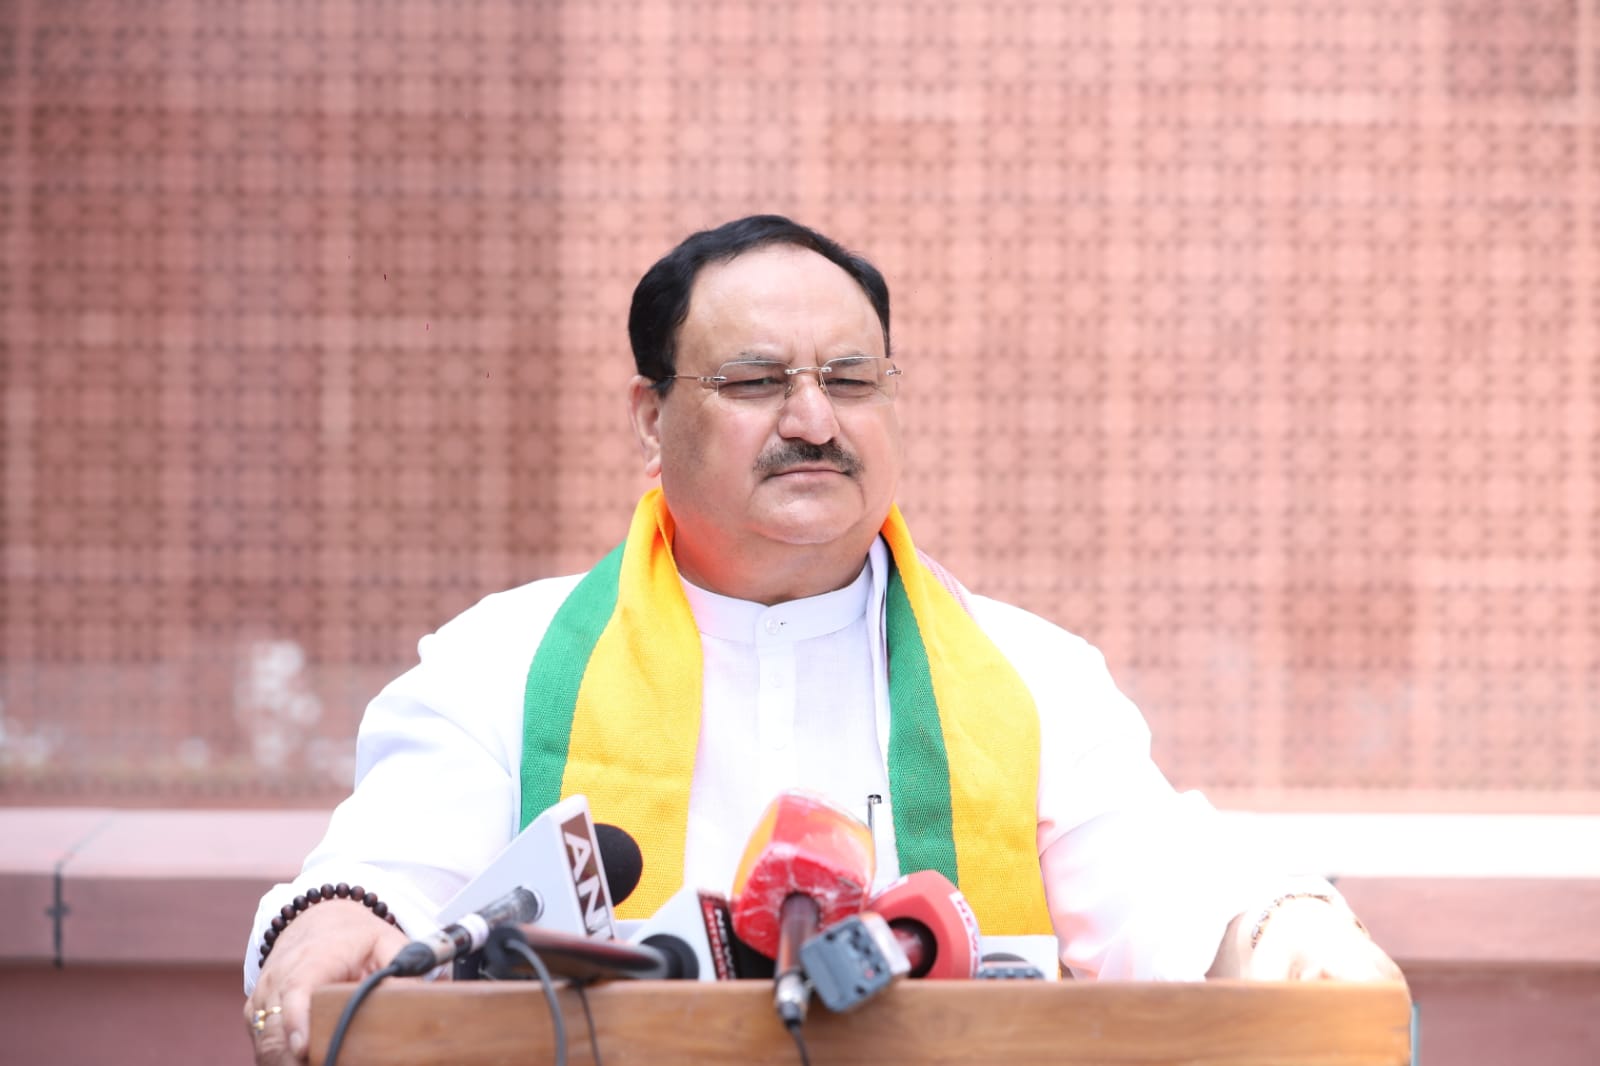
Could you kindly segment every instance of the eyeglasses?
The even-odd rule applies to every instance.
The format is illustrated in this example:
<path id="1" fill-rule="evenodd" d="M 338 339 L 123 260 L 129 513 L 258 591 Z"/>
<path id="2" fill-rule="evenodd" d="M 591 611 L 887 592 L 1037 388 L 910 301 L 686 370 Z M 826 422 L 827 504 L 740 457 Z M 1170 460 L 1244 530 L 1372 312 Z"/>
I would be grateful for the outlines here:
<path id="1" fill-rule="evenodd" d="M 815 373 L 824 392 L 835 403 L 869 404 L 889 402 L 895 397 L 897 383 L 895 379 L 904 374 L 887 357 L 847 356 L 829 360 L 820 366 L 792 367 L 775 360 L 738 360 L 725 363 L 712 375 L 674 375 L 662 380 L 692 379 L 727 400 L 756 403 L 778 400 L 790 396 L 797 375 Z"/>

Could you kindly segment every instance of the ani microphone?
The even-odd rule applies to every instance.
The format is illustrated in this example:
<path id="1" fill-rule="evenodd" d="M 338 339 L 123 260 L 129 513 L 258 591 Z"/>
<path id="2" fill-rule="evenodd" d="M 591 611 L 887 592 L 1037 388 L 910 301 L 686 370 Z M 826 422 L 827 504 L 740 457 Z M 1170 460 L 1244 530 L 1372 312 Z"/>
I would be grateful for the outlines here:
<path id="1" fill-rule="evenodd" d="M 749 839 L 734 879 L 732 913 L 734 932 L 754 949 L 775 959 L 774 1004 L 785 1026 L 797 1026 L 803 1021 L 808 993 L 798 948 L 820 928 L 860 911 L 873 877 L 875 858 L 870 829 L 846 810 L 815 794 L 792 790 L 776 796 Z"/>
<path id="2" fill-rule="evenodd" d="M 553 926 L 535 917 L 502 923 L 490 931 L 481 958 L 472 957 L 486 975 L 498 979 L 525 977 L 534 973 L 521 956 L 507 945 L 512 940 L 519 941 L 541 957 L 550 973 L 581 980 L 620 977 L 659 979 L 694 978 L 699 972 L 694 947 L 680 938 L 663 932 L 640 945 L 599 938 Z M 593 833 L 606 882 L 616 890 L 618 903 L 635 889 L 642 874 L 642 854 L 636 841 L 625 829 L 604 823 L 594 823 Z M 478 977 L 478 965 L 469 966 L 467 978 Z"/>
<path id="3" fill-rule="evenodd" d="M 636 886 L 641 868 L 636 844 L 620 845 L 613 833 L 603 841 L 591 817 L 586 797 L 574 794 L 541 813 L 508 844 L 484 870 L 442 907 L 437 920 L 442 924 L 455 922 L 519 887 L 531 889 L 543 902 L 539 925 L 562 932 L 608 940 L 616 937 L 612 905 Z"/>
<path id="4" fill-rule="evenodd" d="M 391 962 L 398 976 L 421 976 L 438 966 L 481 949 L 488 940 L 492 930 L 505 925 L 537 921 L 543 909 L 542 901 L 534 892 L 518 886 L 509 893 L 480 910 L 469 914 L 433 935 L 413 941 L 400 951 Z"/>

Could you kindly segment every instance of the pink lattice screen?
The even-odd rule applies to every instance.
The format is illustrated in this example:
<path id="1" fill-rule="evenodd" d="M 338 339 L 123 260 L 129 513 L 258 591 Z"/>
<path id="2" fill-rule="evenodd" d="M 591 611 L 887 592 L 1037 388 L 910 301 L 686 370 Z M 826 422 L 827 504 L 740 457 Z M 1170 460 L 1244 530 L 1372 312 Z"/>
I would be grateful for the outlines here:
<path id="1" fill-rule="evenodd" d="M 1600 4 L 1555 0 L 1064 2 L 524 3 L 465 0 L 104 3 L 16 0 L 0 8 L 0 310 L 5 315 L 0 800 L 15 802 L 325 803 L 347 786 L 354 724 L 367 697 L 413 660 L 415 639 L 488 591 L 584 566 L 618 539 L 642 479 L 624 420 L 627 297 L 642 268 L 689 230 L 759 209 L 792 213 L 876 258 L 893 286 L 912 469 L 901 500 L 922 544 L 974 588 L 1035 609 L 1096 642 L 1147 714 L 1172 777 L 1253 802 L 1600 808 L 1596 465 L 1600 462 Z"/>

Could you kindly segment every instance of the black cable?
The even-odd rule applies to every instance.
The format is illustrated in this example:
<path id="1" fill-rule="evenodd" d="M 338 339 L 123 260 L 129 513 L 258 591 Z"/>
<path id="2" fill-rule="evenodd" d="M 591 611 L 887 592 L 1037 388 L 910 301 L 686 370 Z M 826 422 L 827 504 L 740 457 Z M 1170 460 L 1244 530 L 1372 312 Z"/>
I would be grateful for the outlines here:
<path id="1" fill-rule="evenodd" d="M 556 1046 L 555 1066 L 567 1066 L 567 1041 L 564 1020 L 555 992 L 553 981 L 545 963 L 526 943 L 516 938 L 506 938 L 503 948 L 516 954 L 530 965 L 538 975 L 549 1008 Z"/>
<path id="2" fill-rule="evenodd" d="M 598 1043 L 595 1024 L 586 995 L 586 983 L 574 981 L 572 985 L 578 995 L 586 1017 L 589 1037 L 591 1042 L 592 1055 L 595 1066 L 601 1066 L 601 1055 Z"/>
<path id="3" fill-rule="evenodd" d="M 399 968 L 391 964 L 367 976 L 357 987 L 347 1002 L 333 1031 L 327 1054 L 324 1060 L 324 1066 L 336 1066 L 339 1051 L 355 1012 L 369 994 L 380 982 L 400 972 Z"/>
<path id="4" fill-rule="evenodd" d="M 797 1047 L 802 1066 L 810 1066 L 808 1051 L 802 1032 L 802 1021 L 785 1021 L 785 1027 L 791 1035 Z"/>

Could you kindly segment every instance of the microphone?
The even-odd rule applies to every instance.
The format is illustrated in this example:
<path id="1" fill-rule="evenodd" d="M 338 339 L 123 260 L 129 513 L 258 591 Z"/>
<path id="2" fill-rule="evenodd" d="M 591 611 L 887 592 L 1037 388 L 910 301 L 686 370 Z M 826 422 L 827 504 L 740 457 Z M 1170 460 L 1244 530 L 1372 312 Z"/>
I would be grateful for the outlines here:
<path id="1" fill-rule="evenodd" d="M 597 849 L 601 859 L 600 866 L 604 873 L 613 906 L 624 902 L 638 886 L 643 873 L 643 856 L 637 841 L 626 830 L 608 823 L 594 823 L 594 830 Z"/>
<path id="2" fill-rule="evenodd" d="M 601 940 L 545 928 L 536 924 L 512 924 L 499 926 L 490 932 L 483 953 L 486 973 L 497 980 L 533 976 L 534 970 L 505 946 L 512 940 L 520 941 L 538 955 L 552 975 L 586 981 L 605 978 L 668 979 L 684 977 L 682 956 L 650 945 Z"/>
<path id="3" fill-rule="evenodd" d="M 457 960 L 456 979 L 475 979 L 484 973 L 498 979 L 531 976 L 533 971 L 522 956 L 506 945 L 515 939 L 537 954 L 552 974 L 577 979 L 624 977 L 659 979 L 694 978 L 701 969 L 693 946 L 682 938 L 660 930 L 638 945 L 566 930 L 534 913 L 498 924 L 467 950 L 483 947 L 481 952 Z M 618 902 L 633 891 L 643 874 L 643 856 L 635 839 L 622 828 L 600 822 L 592 827 L 600 858 L 599 872 L 606 884 L 616 886 Z M 590 876 L 587 865 L 594 857 L 573 845 L 573 878 L 583 880 Z"/>
<path id="4" fill-rule="evenodd" d="M 492 930 L 509 924 L 537 921 L 543 908 L 539 896 L 525 888 L 519 887 L 481 909 L 429 936 L 415 940 L 399 951 L 391 962 L 398 976 L 422 976 L 435 967 L 482 948 L 488 940 Z"/>
<path id="5" fill-rule="evenodd" d="M 614 853 L 619 885 L 631 892 L 638 882 L 642 864 L 636 843 L 620 844 L 614 833 L 606 833 L 611 842 L 604 853 L 585 795 L 572 795 L 544 811 L 507 844 L 488 866 L 444 905 L 436 919 L 442 924 L 457 922 L 520 886 L 534 893 L 543 904 L 536 921 L 543 927 L 598 939 L 615 939 L 613 893 L 608 880 Z"/>
<path id="6" fill-rule="evenodd" d="M 903 876 L 888 886 L 866 905 L 882 916 L 893 931 L 910 964 L 909 977 L 936 979 L 970 979 L 976 975 L 981 960 L 980 939 L 976 916 L 961 891 L 937 870 L 922 870 Z"/>
<path id="7" fill-rule="evenodd" d="M 864 911 L 847 917 L 824 929 L 801 946 L 800 955 L 807 977 L 818 996 L 829 1009 L 836 1012 L 848 1011 L 880 993 L 910 970 L 910 962 L 890 926 L 881 915 L 871 911 Z"/>
<path id="8" fill-rule="evenodd" d="M 851 814 L 816 794 L 786 790 L 772 801 L 749 839 L 734 879 L 732 914 L 735 933 L 757 951 L 775 959 L 774 1004 L 786 1027 L 798 1026 L 804 1020 L 808 991 L 799 954 L 799 947 L 823 926 L 860 911 L 873 875 L 875 857 L 870 829 Z"/>
<path id="9" fill-rule="evenodd" d="M 830 1010 L 849 1011 L 884 991 L 898 978 L 969 979 L 977 975 L 980 952 L 977 920 L 964 896 L 942 873 L 925 869 L 901 877 L 868 902 L 866 911 L 849 917 L 822 931 L 800 948 L 801 958 L 816 994 Z"/>
<path id="10" fill-rule="evenodd" d="M 628 939 L 632 943 L 653 947 L 678 956 L 682 961 L 682 978 L 705 980 L 730 980 L 744 975 L 736 959 L 728 900 L 720 894 L 685 886 L 672 896 L 656 913 L 642 923 Z"/>
<path id="11" fill-rule="evenodd" d="M 1034 963 L 1020 956 L 1006 952 L 995 952 L 982 956 L 982 961 L 974 976 L 980 979 L 1025 979 L 1042 980 L 1046 979 L 1045 973 Z"/>
<path id="12" fill-rule="evenodd" d="M 1062 974 L 1058 939 L 1053 935 L 1025 935 L 995 936 L 985 935 L 981 937 L 982 954 L 976 977 L 985 978 L 1022 976 L 1037 977 L 1050 981 L 1061 980 Z"/>

